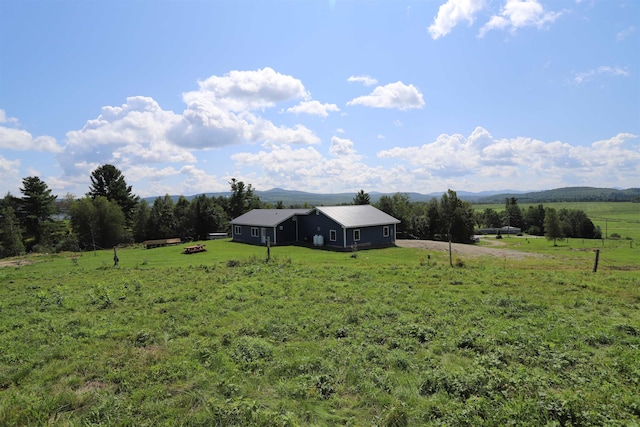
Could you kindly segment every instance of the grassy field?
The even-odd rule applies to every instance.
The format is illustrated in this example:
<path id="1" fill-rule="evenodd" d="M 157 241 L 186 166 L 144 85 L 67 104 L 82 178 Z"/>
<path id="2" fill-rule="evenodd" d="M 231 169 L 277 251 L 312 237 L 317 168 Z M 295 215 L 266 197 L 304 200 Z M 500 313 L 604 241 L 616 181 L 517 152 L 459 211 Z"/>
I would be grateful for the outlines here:
<path id="1" fill-rule="evenodd" d="M 208 252 L 182 256 L 181 246 L 152 249 L 131 248 L 119 250 L 120 266 L 113 268 L 112 251 L 25 257 L 0 270 L 0 425 L 179 425 L 192 426 L 263 425 L 469 425 L 638 425 L 640 420 L 640 249 L 634 246 L 608 246 L 611 242 L 571 240 L 555 247 L 545 239 L 502 238 L 502 248 L 538 253 L 543 257 L 507 261 L 496 257 L 456 259 L 457 268 L 449 268 L 448 253 L 402 248 L 362 251 L 356 255 L 293 247 L 274 247 L 270 263 L 265 263 L 266 249 L 224 241 L 207 242 Z M 591 271 L 595 247 L 601 249 L 601 266 L 596 274 Z M 484 238 L 482 245 L 496 244 Z"/>
<path id="2" fill-rule="evenodd" d="M 578 209 L 585 212 L 595 225 L 600 226 L 603 236 L 609 236 L 613 233 L 619 234 L 623 239 L 628 238 L 640 243 L 640 203 L 624 202 L 617 203 L 609 202 L 560 202 L 556 203 L 543 203 L 543 206 L 553 208 L 557 210 L 564 208 L 571 209 Z M 473 208 L 481 212 L 487 208 L 492 208 L 499 212 L 504 210 L 504 204 L 476 204 Z M 527 209 L 530 204 L 518 204 L 522 208 Z"/>

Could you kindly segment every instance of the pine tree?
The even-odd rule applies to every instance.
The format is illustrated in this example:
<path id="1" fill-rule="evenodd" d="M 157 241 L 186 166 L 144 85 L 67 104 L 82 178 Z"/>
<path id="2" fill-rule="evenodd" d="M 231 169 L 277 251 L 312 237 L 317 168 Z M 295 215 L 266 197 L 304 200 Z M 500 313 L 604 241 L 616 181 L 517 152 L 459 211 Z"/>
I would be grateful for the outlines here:
<path id="1" fill-rule="evenodd" d="M 52 190 L 48 188 L 47 184 L 39 178 L 32 176 L 23 179 L 23 186 L 20 190 L 23 194 L 20 204 L 20 216 L 26 232 L 26 237 L 34 239 L 33 244 L 41 243 L 43 230 L 43 224 L 48 221 L 52 221 L 51 215 L 56 212 L 55 201 L 57 196 L 51 194 Z"/>
<path id="2" fill-rule="evenodd" d="M 0 244 L 0 256 L 5 257 L 22 255 L 26 250 L 22 241 L 22 232 L 20 228 L 19 222 L 15 214 L 14 208 L 7 207 L 0 212 L 2 218 L 0 228 L 1 235 Z"/>

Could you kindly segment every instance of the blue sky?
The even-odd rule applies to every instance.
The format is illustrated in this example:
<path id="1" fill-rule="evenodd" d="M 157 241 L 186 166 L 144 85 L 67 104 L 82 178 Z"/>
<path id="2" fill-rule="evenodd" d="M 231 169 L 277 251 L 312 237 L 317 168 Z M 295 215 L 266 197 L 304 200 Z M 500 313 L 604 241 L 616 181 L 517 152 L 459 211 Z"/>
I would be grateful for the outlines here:
<path id="1" fill-rule="evenodd" d="M 398 0 L 200 1 L 64 1 L 0 0 L 0 192 L 19 195 L 22 177 L 39 176 L 60 198 L 68 192 L 80 197 L 88 191 L 91 171 L 105 163 L 116 165 L 139 196 L 227 191 L 232 177 L 261 189 L 281 188 L 315 192 L 419 192 L 505 190 L 541 190 L 567 186 L 640 187 L 640 2 L 633 0 L 471 0 L 407 1 Z"/>

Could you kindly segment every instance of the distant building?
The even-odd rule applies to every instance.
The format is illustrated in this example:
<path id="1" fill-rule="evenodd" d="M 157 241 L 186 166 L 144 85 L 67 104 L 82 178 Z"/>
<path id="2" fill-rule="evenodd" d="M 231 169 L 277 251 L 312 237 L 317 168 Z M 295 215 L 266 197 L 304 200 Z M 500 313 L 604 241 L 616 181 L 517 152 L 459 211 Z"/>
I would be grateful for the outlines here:
<path id="1" fill-rule="evenodd" d="M 482 228 L 476 230 L 476 234 L 519 234 L 522 232 L 521 228 L 508 226 L 497 228 Z"/>
<path id="2" fill-rule="evenodd" d="M 370 205 L 348 205 L 346 206 L 326 206 L 307 209 L 255 209 L 231 221 L 232 235 L 233 241 L 259 245 L 267 244 L 267 237 L 272 245 L 281 245 L 304 244 L 327 247 L 339 250 L 349 250 L 355 245 L 360 248 L 395 246 L 396 228 L 399 220 Z"/>

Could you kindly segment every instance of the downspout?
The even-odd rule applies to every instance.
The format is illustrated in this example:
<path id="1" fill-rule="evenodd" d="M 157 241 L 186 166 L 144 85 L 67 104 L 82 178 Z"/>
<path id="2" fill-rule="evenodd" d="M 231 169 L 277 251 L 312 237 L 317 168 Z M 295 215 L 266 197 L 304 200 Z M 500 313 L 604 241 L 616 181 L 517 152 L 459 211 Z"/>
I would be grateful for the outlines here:
<path id="1" fill-rule="evenodd" d="M 347 234 L 346 229 L 343 225 L 343 248 L 347 249 Z"/>
<path id="2" fill-rule="evenodd" d="M 273 229 L 274 233 L 272 234 L 274 234 L 273 243 L 274 245 L 277 244 L 277 232 L 276 230 L 277 226 L 274 226 Z"/>

